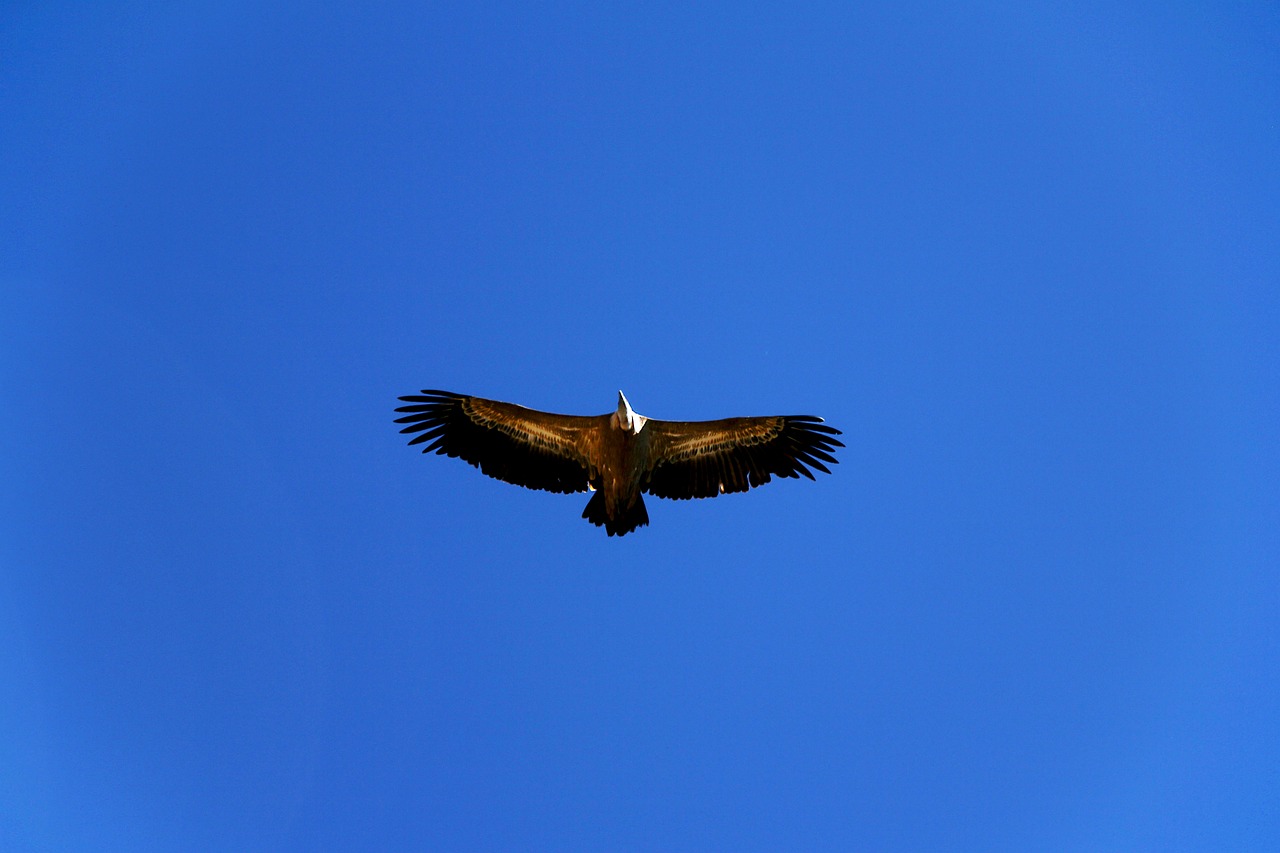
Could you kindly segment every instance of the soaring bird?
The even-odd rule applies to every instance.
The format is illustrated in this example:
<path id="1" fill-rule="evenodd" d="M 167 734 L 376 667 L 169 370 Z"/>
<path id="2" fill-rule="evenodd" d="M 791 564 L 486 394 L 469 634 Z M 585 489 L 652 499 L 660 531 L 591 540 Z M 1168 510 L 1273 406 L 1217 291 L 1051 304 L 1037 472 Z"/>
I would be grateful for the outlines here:
<path id="1" fill-rule="evenodd" d="M 621 536 L 649 523 L 642 493 L 670 499 L 710 498 L 766 484 L 773 477 L 814 479 L 810 467 L 830 474 L 823 462 L 835 464 L 834 449 L 844 445 L 834 437 L 842 433 L 810 415 L 747 417 L 695 422 L 663 421 L 638 415 L 620 390 L 616 412 L 595 416 L 573 416 L 543 412 L 508 403 L 436 390 L 422 390 L 420 394 L 398 398 L 407 404 L 396 409 L 401 433 L 414 434 L 409 445 L 426 444 L 422 451 L 460 458 L 490 477 L 525 487 L 559 493 L 594 491 L 581 516 L 597 526 L 604 526 L 609 536 Z"/>

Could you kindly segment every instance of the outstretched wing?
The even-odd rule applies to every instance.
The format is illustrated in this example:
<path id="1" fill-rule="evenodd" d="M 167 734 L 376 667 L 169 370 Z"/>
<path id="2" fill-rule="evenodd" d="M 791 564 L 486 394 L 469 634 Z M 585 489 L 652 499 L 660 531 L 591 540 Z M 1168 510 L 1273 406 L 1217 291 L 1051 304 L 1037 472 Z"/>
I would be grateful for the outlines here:
<path id="1" fill-rule="evenodd" d="M 769 482 L 772 476 L 814 479 L 810 467 L 830 474 L 823 462 L 835 464 L 834 449 L 844 445 L 834 437 L 841 431 L 822 423 L 822 418 L 799 415 L 769 417 L 737 418 L 699 422 L 675 422 L 648 420 L 644 429 L 650 432 L 649 456 L 651 469 L 645 490 L 657 497 L 679 499 L 714 497 L 723 493 L 741 492 Z"/>
<path id="2" fill-rule="evenodd" d="M 398 398 L 408 404 L 395 410 L 405 414 L 394 422 L 405 425 L 401 433 L 419 433 L 408 444 L 413 445 L 429 442 L 422 451 L 463 459 L 490 477 L 529 488 L 564 493 L 587 491 L 591 465 L 584 438 L 600 418 L 569 416 L 536 411 L 513 404 L 433 390 L 423 390 L 420 394 Z"/>

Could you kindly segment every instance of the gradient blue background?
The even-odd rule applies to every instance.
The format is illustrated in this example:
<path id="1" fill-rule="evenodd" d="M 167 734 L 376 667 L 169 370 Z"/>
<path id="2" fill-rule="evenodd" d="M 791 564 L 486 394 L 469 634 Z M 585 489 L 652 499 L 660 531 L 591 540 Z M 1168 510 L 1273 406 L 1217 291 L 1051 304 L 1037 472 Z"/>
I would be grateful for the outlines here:
<path id="1" fill-rule="evenodd" d="M 1274 3 L 644 4 L 14 3 L 0 13 L 0 848 L 7 850 L 930 850 L 1280 850 L 1280 452 L 1280 9 Z M 774 413 L 819 413 L 846 433 L 835 475 L 695 504 L 649 500 L 652 526 L 618 541 L 578 519 L 587 497 L 542 495 L 485 479 L 464 464 L 411 451 L 391 423 L 395 396 L 434 386 L 575 414 L 611 411 L 620 387 L 643 415 L 677 420 Z"/>

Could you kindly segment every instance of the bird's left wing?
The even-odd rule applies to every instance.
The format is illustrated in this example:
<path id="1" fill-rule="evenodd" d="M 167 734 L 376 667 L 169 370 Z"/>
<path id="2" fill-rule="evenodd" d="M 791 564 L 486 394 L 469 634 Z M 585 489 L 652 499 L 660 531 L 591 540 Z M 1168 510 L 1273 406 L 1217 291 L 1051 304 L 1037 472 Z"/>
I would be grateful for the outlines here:
<path id="1" fill-rule="evenodd" d="M 402 425 L 401 433 L 421 433 L 409 441 L 410 446 L 430 441 L 422 451 L 461 458 L 491 477 L 528 488 L 564 493 L 587 491 L 592 467 L 584 437 L 599 418 L 562 415 L 537 411 L 513 404 L 435 390 L 423 390 L 421 394 L 398 398 L 408 404 L 395 410 L 406 415 L 395 420 Z"/>
<path id="2" fill-rule="evenodd" d="M 834 449 L 844 445 L 835 437 L 840 431 L 823 423 L 821 418 L 805 415 L 736 418 L 699 422 L 674 422 L 649 419 L 644 427 L 649 432 L 649 455 L 651 470 L 645 490 L 658 497 L 680 499 L 713 497 L 721 493 L 741 492 L 769 482 L 772 476 L 791 478 L 802 476 L 814 479 L 810 467 L 830 474 L 823 461 L 835 464 Z"/>

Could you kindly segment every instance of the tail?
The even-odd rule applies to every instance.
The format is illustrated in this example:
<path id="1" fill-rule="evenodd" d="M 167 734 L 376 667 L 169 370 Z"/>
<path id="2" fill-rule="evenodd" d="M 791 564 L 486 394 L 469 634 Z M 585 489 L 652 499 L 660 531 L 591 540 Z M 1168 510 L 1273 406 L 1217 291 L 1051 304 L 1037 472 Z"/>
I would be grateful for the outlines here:
<path id="1" fill-rule="evenodd" d="M 596 490 L 583 511 L 582 517 L 597 526 L 604 526 L 609 536 L 622 536 L 640 527 L 648 525 L 649 519 L 642 495 L 637 494 L 634 502 L 629 508 L 616 510 L 614 518 L 609 517 L 603 492 Z"/>

